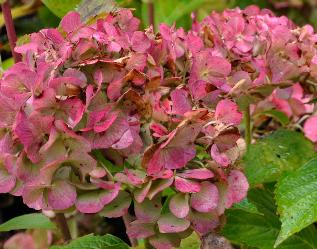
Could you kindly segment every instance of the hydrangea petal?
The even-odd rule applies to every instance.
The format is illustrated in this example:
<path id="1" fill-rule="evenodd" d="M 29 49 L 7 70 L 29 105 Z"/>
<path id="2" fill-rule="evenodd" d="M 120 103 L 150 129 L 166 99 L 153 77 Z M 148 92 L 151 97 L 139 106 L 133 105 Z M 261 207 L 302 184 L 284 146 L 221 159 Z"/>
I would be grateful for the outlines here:
<path id="1" fill-rule="evenodd" d="M 177 233 L 185 231 L 190 225 L 190 223 L 188 220 L 184 219 L 178 218 L 172 214 L 169 213 L 161 215 L 157 222 L 159 229 L 160 232 L 163 233 Z"/>
<path id="2" fill-rule="evenodd" d="M 201 189 L 198 193 L 194 193 L 191 195 L 190 204 L 191 202 L 191 207 L 200 212 L 205 213 L 209 212 L 213 210 L 218 206 L 219 196 L 219 195 L 217 187 L 213 184 L 209 182 L 206 181 L 201 183 Z"/>
<path id="3" fill-rule="evenodd" d="M 146 199 L 141 203 L 135 202 L 134 204 L 135 216 L 136 214 L 137 219 L 143 222 L 148 223 L 154 222 L 159 218 L 162 206 L 159 198 L 157 198 L 150 200 Z"/>
<path id="4" fill-rule="evenodd" d="M 124 191 L 120 191 L 117 197 L 111 202 L 104 207 L 99 213 L 101 215 L 108 218 L 115 218 L 120 217 L 126 214 L 130 205 L 132 200 L 130 195 L 126 192 Z"/>
<path id="5" fill-rule="evenodd" d="M 50 207 L 56 210 L 61 210 L 69 208 L 75 204 L 76 199 L 77 195 L 76 192 L 76 188 L 65 181 L 61 180 L 56 180 L 58 181 L 54 181 L 53 185 L 48 191 L 47 196 L 47 200 Z"/>
<path id="6" fill-rule="evenodd" d="M 189 211 L 189 199 L 188 195 L 182 194 L 183 193 L 178 193 L 171 198 L 169 204 L 169 208 L 172 214 L 176 216 L 178 218 L 184 218 L 188 215 Z"/>
<path id="7" fill-rule="evenodd" d="M 175 178 L 175 182 L 174 184 L 176 189 L 181 192 L 184 193 L 195 193 L 199 192 L 201 188 L 200 183 L 190 180 L 189 180 L 176 176 Z"/>
<path id="8" fill-rule="evenodd" d="M 305 121 L 304 126 L 304 130 L 305 136 L 313 142 L 317 142 L 317 115 L 315 115 L 310 117 Z"/>
<path id="9" fill-rule="evenodd" d="M 233 102 L 229 100 L 225 99 L 223 100 L 221 100 L 217 105 L 215 113 L 215 118 L 221 122 L 222 122 L 225 124 L 238 125 L 241 123 L 242 117 L 242 113 L 238 110 L 238 106 Z"/>
<path id="10" fill-rule="evenodd" d="M 137 220 L 135 221 L 130 223 L 128 227 L 127 228 L 127 233 L 130 238 L 143 239 L 147 238 L 151 236 L 155 235 L 154 224 L 150 223 L 144 223 Z"/>
<path id="11" fill-rule="evenodd" d="M 194 169 L 184 170 L 183 172 L 176 174 L 179 176 L 183 178 L 195 179 L 200 180 L 204 180 L 209 179 L 214 177 L 214 173 L 211 171 L 205 168 L 196 168 L 198 169 Z"/>

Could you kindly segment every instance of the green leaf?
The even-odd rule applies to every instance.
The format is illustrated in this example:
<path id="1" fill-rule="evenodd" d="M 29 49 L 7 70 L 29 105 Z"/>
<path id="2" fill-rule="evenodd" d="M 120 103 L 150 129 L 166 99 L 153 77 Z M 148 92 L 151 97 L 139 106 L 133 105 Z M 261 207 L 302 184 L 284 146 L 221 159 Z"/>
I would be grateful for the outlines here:
<path id="1" fill-rule="evenodd" d="M 182 27 L 188 30 L 191 26 L 192 22 L 190 15 L 194 10 L 199 17 L 202 11 L 206 11 L 204 17 L 209 14 L 211 10 L 223 10 L 226 6 L 227 1 L 211 0 L 168 0 L 170 1 L 162 0 L 153 0 L 155 10 L 154 12 L 156 29 L 160 23 L 166 23 L 170 25 L 176 24 L 177 27 Z M 141 18 L 146 27 L 149 23 L 148 12 L 148 4 L 144 0 L 141 7 Z"/>
<path id="2" fill-rule="evenodd" d="M 199 248 L 201 243 L 200 244 L 200 239 L 196 233 L 194 231 L 190 236 L 185 239 L 183 239 L 179 248 L 182 249 L 197 249 Z"/>
<path id="3" fill-rule="evenodd" d="M 108 1 L 100 0 L 82 0 L 79 5 L 78 4 L 77 10 L 80 14 L 83 22 L 88 22 L 90 19 L 103 14 L 109 13 L 117 9 L 118 8 L 116 2 L 113 0 L 106 0 Z"/>
<path id="4" fill-rule="evenodd" d="M 2 66 L 3 70 L 7 70 L 8 69 L 15 64 L 14 63 L 13 57 L 12 57 L 8 59 L 7 58 L 4 62 L 3 60 Z"/>
<path id="5" fill-rule="evenodd" d="M 276 193 L 276 198 L 279 212 L 281 216 L 282 227 L 275 245 L 278 245 L 290 236 L 311 224 L 317 221 L 317 157 L 307 163 L 302 167 L 295 171 L 284 175 L 277 184 Z"/>
<path id="6" fill-rule="evenodd" d="M 245 211 L 251 213 L 258 214 L 262 214 L 257 208 L 254 204 L 249 201 L 248 198 L 243 199 L 241 202 L 234 204 L 235 205 L 231 208 L 233 209 L 236 209 Z"/>
<path id="7" fill-rule="evenodd" d="M 96 158 L 101 165 L 106 169 L 109 174 L 110 172 L 111 178 L 113 174 L 120 172 L 123 170 L 123 166 L 116 166 L 111 162 L 105 158 L 101 151 L 99 150 L 94 150 L 93 153 Z"/>
<path id="8" fill-rule="evenodd" d="M 74 10 L 76 7 L 80 2 L 80 0 L 42 0 L 42 1 L 48 8 L 50 10 L 57 16 L 61 18 L 66 15 L 69 11 Z"/>
<path id="9" fill-rule="evenodd" d="M 260 140 L 255 144 L 250 145 L 248 150 L 244 157 L 245 169 L 250 184 L 254 186 L 256 184 L 277 181 L 283 172 L 297 169 L 315 155 L 313 144 L 309 141 L 300 133 L 293 131 L 283 130 L 279 130 Z"/>
<path id="10" fill-rule="evenodd" d="M 60 19 L 55 15 L 44 5 L 39 8 L 37 14 L 38 12 L 38 17 L 41 22 L 45 28 L 52 27 L 56 27 L 59 25 Z"/>
<path id="11" fill-rule="evenodd" d="M 28 214 L 16 217 L 0 225 L 0 232 L 4 232 L 13 230 L 26 229 L 55 229 L 55 225 L 51 222 L 49 218 L 44 215 L 40 213 L 35 213 L 31 214 Z"/>
<path id="12" fill-rule="evenodd" d="M 263 115 L 268 116 L 273 118 L 279 122 L 284 126 L 286 126 L 290 121 L 287 115 L 283 112 L 276 110 L 273 109 L 271 110 L 264 111 L 258 114 L 257 116 L 259 116 Z"/>
<path id="13" fill-rule="evenodd" d="M 67 245 L 59 246 L 53 246 L 49 248 L 51 249 L 128 249 L 129 247 L 127 244 L 120 239 L 114 236 L 109 234 L 102 236 L 96 236 L 92 234 L 90 234 L 79 238 L 72 241 Z"/>
<path id="14" fill-rule="evenodd" d="M 225 226 L 222 231 L 223 235 L 235 244 L 244 245 L 261 249 L 272 249 L 279 232 L 281 224 L 277 215 L 275 214 L 276 208 L 274 204 L 273 194 L 265 190 L 255 189 L 251 189 L 249 193 L 248 198 L 257 208 L 262 214 L 257 214 L 249 212 L 245 210 L 235 209 L 230 209 L 226 211 L 227 224 Z M 281 249 L 316 249 L 317 245 L 316 238 L 313 236 L 317 234 L 316 228 L 312 225 L 298 233 L 293 235 L 276 248 Z"/>

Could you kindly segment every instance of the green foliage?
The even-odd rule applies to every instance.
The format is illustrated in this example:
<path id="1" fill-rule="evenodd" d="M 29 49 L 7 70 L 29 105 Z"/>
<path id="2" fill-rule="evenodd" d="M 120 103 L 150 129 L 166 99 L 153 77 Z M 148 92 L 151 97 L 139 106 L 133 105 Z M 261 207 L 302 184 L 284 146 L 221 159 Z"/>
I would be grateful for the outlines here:
<path id="1" fill-rule="evenodd" d="M 114 236 L 109 234 L 102 236 L 96 236 L 92 234 L 90 234 L 79 238 L 72 241 L 67 245 L 59 246 L 53 246 L 49 248 L 51 249 L 128 249 L 129 247 L 127 244 L 120 239 Z"/>
<path id="2" fill-rule="evenodd" d="M 182 240 L 181 244 L 179 248 L 182 249 L 198 249 L 200 245 L 200 240 L 197 234 L 196 233 L 192 233 L 191 236 L 187 237 L 186 239 Z"/>
<path id="3" fill-rule="evenodd" d="M 108 1 L 100 0 L 82 0 L 78 6 L 77 9 L 81 16 L 82 21 L 86 22 L 95 17 L 101 15 L 105 13 L 109 13 L 117 8 L 116 2 L 113 0 L 106 0 Z"/>
<path id="4" fill-rule="evenodd" d="M 286 126 L 290 121 L 287 115 L 283 112 L 277 110 L 271 109 L 273 110 L 269 110 L 259 113 L 258 116 L 262 116 L 262 115 L 266 116 L 271 117 L 277 121 L 283 126 Z"/>
<path id="5" fill-rule="evenodd" d="M 51 222 L 49 218 L 44 215 L 40 213 L 34 213 L 32 214 L 28 214 L 16 217 L 0 225 L 0 232 L 4 232 L 13 230 L 28 229 L 55 229 L 55 225 Z"/>
<path id="6" fill-rule="evenodd" d="M 182 27 L 186 29 L 190 28 L 192 21 L 189 15 L 193 12 L 197 13 L 198 19 L 201 19 L 207 15 L 213 10 L 218 10 L 220 11 L 227 7 L 232 5 L 233 0 L 225 0 L 221 1 L 217 0 L 170 0 L 155 0 L 151 2 L 153 2 L 155 11 L 154 12 L 154 18 L 156 30 L 158 29 L 159 23 L 166 23 L 170 25 L 176 23 L 176 27 Z M 148 8 L 148 3 L 152 0 L 118 0 L 116 1 L 120 6 L 125 7 L 134 8 L 135 10 L 134 14 L 141 19 L 143 27 L 147 27 L 149 25 Z"/>
<path id="7" fill-rule="evenodd" d="M 42 22 L 44 28 L 45 27 L 56 27 L 58 26 L 60 21 L 58 17 L 51 12 L 46 6 L 41 6 L 38 10 L 38 17 L 41 22 Z"/>
<path id="8" fill-rule="evenodd" d="M 183 239 L 179 248 L 180 249 L 199 249 L 201 242 L 200 244 L 200 239 L 196 233 L 192 233 L 190 236 L 185 239 Z M 134 249 L 146 249 L 147 247 L 145 245 L 144 241 L 140 241 L 139 245 Z"/>
<path id="9" fill-rule="evenodd" d="M 296 171 L 285 174 L 277 184 L 276 193 L 276 199 L 278 207 L 278 210 L 281 216 L 282 228 L 276 243 L 277 246 L 290 236 L 311 224 L 317 221 L 317 159 L 313 159 Z M 317 239 L 317 234 L 315 234 L 315 235 Z"/>
<path id="10" fill-rule="evenodd" d="M 279 130 L 260 140 L 255 144 L 251 144 L 244 158 L 246 173 L 250 184 L 254 185 L 259 183 L 272 182 L 276 181 L 284 171 L 291 171 L 298 168 L 314 156 L 315 152 L 312 143 L 307 140 L 301 133 L 285 130 Z"/>
<path id="11" fill-rule="evenodd" d="M 93 153 L 96 158 L 101 165 L 101 166 L 105 168 L 108 173 L 110 173 L 110 175 L 117 173 L 123 170 L 123 166 L 117 166 L 113 165 L 110 161 L 105 158 L 100 150 L 94 150 Z"/>
<path id="12" fill-rule="evenodd" d="M 277 215 L 276 214 L 276 207 L 274 203 L 273 194 L 267 190 L 259 189 L 251 189 L 249 193 L 248 198 L 257 208 L 262 214 L 257 214 L 247 210 L 235 209 L 230 209 L 226 211 L 227 223 L 222 231 L 223 235 L 234 243 L 241 245 L 245 245 L 262 249 L 272 249 L 279 234 L 281 224 Z M 317 243 L 315 235 L 317 234 L 316 228 L 312 225 L 311 225 L 299 233 L 293 235 L 277 247 L 279 249 L 313 249 L 317 248 Z"/>
<path id="13" fill-rule="evenodd" d="M 252 203 L 247 199 L 249 198 L 246 198 L 244 199 L 240 202 L 233 205 L 232 209 L 241 210 L 245 211 L 250 213 L 259 214 L 261 215 L 262 213 L 258 211 L 257 207 Z"/>
<path id="14" fill-rule="evenodd" d="M 235 0 L 234 2 L 234 6 L 239 6 L 240 8 L 244 8 L 250 5 L 253 5 L 254 4 L 262 8 L 268 7 L 268 2 L 270 1 L 266 0 Z"/>
<path id="15" fill-rule="evenodd" d="M 75 8 L 80 2 L 80 0 L 42 0 L 43 3 L 57 16 L 61 18 L 68 12 L 75 9 Z"/>

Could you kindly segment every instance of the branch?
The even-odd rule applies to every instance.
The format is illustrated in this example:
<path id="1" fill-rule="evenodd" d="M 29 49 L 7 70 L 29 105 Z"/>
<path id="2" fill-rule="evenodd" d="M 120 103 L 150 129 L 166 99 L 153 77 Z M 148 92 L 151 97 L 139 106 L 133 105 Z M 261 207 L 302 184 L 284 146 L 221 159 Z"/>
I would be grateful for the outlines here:
<path id="1" fill-rule="evenodd" d="M 56 213 L 56 222 L 61 231 L 64 241 L 65 242 L 67 242 L 71 240 L 72 239 L 71 236 L 70 231 L 68 226 L 67 221 L 64 214 L 62 213 Z"/>
<path id="2" fill-rule="evenodd" d="M 21 55 L 15 52 L 14 49 L 16 45 L 17 38 L 13 22 L 9 1 L 7 0 L 1 6 L 5 24 L 6 29 L 10 47 L 13 58 L 16 63 L 20 61 L 21 61 Z"/>
<path id="3" fill-rule="evenodd" d="M 245 129 L 245 140 L 248 148 L 251 143 L 252 138 L 251 123 L 250 111 L 250 107 L 249 105 L 245 108 L 244 113 Z"/>
<path id="4" fill-rule="evenodd" d="M 155 25 L 154 18 L 154 3 L 152 1 L 152 0 L 148 2 L 148 17 L 149 25 L 152 25 L 153 27 L 154 30 L 154 23 Z"/>

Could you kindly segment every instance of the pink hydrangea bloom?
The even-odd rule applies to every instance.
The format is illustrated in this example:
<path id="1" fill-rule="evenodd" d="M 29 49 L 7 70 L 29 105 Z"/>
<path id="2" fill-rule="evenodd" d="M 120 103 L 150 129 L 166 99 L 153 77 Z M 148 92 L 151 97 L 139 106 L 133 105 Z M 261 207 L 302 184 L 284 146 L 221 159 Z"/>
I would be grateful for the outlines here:
<path id="1" fill-rule="evenodd" d="M 212 14 L 199 23 L 195 22 L 189 33 L 161 23 L 159 34 L 154 34 L 152 29 L 139 30 L 139 23 L 130 10 L 122 9 L 96 21 L 92 24 L 81 23 L 79 13 L 71 12 L 62 19 L 60 29 L 46 29 L 30 35 L 30 42 L 16 48 L 16 52 L 23 54 L 23 60 L 4 73 L 0 81 L 0 193 L 10 193 L 21 196 L 27 205 L 38 210 L 60 210 L 74 208 L 83 213 L 97 213 L 109 217 L 118 217 L 127 213 L 133 199 L 136 218 L 128 225 L 127 232 L 131 238 L 149 238 L 150 244 L 159 249 L 169 248 L 180 245 L 180 238 L 175 239 L 175 233 L 193 230 L 202 235 L 216 229 L 225 210 L 245 198 L 249 186 L 243 172 L 235 165 L 242 153 L 239 128 L 242 121 L 242 113 L 238 103 L 246 100 L 254 105 L 265 98 L 287 114 L 300 116 L 313 110 L 302 88 L 297 82 L 300 75 L 305 72 L 310 78 L 316 75 L 316 53 L 314 33 L 307 27 L 298 28 L 285 17 L 275 17 L 271 12 L 253 7 L 244 10 L 236 9 Z M 313 126 L 315 122 L 314 116 L 306 121 L 304 128 L 307 137 L 316 142 L 316 135 Z M 169 187 L 176 193 L 171 198 L 165 213 L 161 213 L 163 199 L 162 192 Z M 102 168 L 108 165 L 99 157 L 103 157 L 114 165 L 106 171 Z M 273 90 L 286 85 L 290 88 Z"/>

